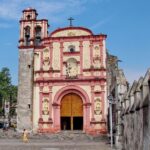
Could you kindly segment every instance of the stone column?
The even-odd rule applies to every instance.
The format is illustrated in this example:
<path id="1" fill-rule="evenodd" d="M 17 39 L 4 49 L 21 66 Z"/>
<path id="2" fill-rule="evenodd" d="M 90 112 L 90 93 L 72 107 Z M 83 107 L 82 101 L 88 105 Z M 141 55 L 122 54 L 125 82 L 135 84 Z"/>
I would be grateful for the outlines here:
<path id="1" fill-rule="evenodd" d="M 55 131 L 59 131 L 60 129 L 60 105 L 56 104 L 53 104 L 54 114 L 54 129 Z"/>
<path id="2" fill-rule="evenodd" d="M 80 52 L 80 74 L 82 77 L 83 71 L 83 41 L 80 41 L 80 46 L 79 44 Z"/>

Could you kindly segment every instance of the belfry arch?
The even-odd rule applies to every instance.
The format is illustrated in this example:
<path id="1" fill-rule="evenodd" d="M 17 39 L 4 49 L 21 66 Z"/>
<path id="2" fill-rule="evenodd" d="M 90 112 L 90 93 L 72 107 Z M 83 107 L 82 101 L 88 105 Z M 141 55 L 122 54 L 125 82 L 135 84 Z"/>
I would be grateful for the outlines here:
<path id="1" fill-rule="evenodd" d="M 68 86 L 63 88 L 58 91 L 54 98 L 53 109 L 54 126 L 55 130 L 59 130 L 63 129 L 61 119 L 61 105 L 63 101 L 62 102 L 63 98 L 64 98 L 68 96 L 78 97 L 78 103 L 81 103 L 79 104 L 80 106 L 82 102 L 82 110 L 80 111 L 84 111 L 83 112 L 82 117 L 81 115 L 81 113 L 78 117 L 80 116 L 80 118 L 79 118 L 81 123 L 83 127 L 82 128 L 78 128 L 82 130 L 83 129 L 84 131 L 90 128 L 90 108 L 91 104 L 89 98 L 87 94 L 84 90 L 77 86 Z M 70 128 L 68 129 L 73 129 L 73 125 L 72 128 L 70 123 Z M 75 103 L 74 102 L 72 102 L 76 100 L 71 100 L 71 103 Z M 82 120 L 81 116 L 82 118 L 83 116 L 83 122 L 82 124 Z M 72 117 L 73 120 L 73 116 L 69 116 Z M 75 127 L 74 129 L 76 129 Z M 71 124 L 71 121 L 70 122 Z M 73 124 L 73 121 L 72 122 Z"/>

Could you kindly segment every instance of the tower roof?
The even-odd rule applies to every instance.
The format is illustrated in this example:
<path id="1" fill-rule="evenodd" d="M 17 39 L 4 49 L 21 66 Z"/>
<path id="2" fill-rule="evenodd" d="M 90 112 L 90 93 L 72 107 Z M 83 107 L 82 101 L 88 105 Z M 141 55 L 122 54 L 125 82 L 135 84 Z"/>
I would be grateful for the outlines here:
<path id="1" fill-rule="evenodd" d="M 36 13 L 36 9 L 32 8 L 33 7 L 29 7 L 25 9 L 21 12 L 28 12 L 35 11 Z"/>

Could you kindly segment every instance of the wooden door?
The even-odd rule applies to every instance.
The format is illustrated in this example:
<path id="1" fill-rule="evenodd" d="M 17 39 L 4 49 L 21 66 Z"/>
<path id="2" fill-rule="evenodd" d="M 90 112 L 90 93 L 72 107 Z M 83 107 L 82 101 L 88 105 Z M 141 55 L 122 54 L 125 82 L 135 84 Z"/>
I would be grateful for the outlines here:
<path id="1" fill-rule="evenodd" d="M 83 105 L 82 100 L 78 95 L 71 93 L 69 94 L 68 94 L 65 96 L 63 98 L 61 102 L 61 117 L 70 117 L 70 122 L 71 130 L 73 130 L 73 117 L 83 117 Z"/>
<path id="2" fill-rule="evenodd" d="M 70 112 L 72 111 L 71 108 L 71 94 L 66 95 L 68 96 L 63 97 L 62 101 L 61 102 L 61 117 L 70 117 L 72 113 Z"/>
<path id="3" fill-rule="evenodd" d="M 72 106 L 71 104 L 72 109 L 71 107 L 72 112 L 72 116 L 74 117 L 78 117 L 81 116 L 79 117 L 83 116 L 83 104 L 81 98 L 77 95 L 73 94 L 71 97 L 71 102 Z"/>

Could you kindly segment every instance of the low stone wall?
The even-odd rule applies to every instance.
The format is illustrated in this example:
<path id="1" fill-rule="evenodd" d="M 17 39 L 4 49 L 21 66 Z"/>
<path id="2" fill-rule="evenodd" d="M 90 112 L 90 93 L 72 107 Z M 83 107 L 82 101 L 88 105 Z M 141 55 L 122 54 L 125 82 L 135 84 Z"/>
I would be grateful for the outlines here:
<path id="1" fill-rule="evenodd" d="M 122 102 L 123 110 L 122 109 L 123 127 L 124 125 L 123 135 L 124 139 L 123 140 L 123 149 L 126 150 L 150 150 L 150 69 L 149 69 L 146 74 L 144 78 L 141 77 L 138 82 L 136 80 L 133 84 L 124 98 Z"/>

